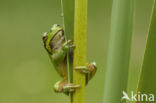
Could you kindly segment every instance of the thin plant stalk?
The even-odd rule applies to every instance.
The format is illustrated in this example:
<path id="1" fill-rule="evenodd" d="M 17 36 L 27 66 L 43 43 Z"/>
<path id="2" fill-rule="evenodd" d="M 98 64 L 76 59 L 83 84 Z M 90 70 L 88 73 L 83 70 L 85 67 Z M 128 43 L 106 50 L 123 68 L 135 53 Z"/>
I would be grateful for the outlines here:
<path id="1" fill-rule="evenodd" d="M 73 40 L 74 30 L 74 0 L 61 0 L 62 11 L 63 21 L 64 31 L 66 40 Z M 73 58 L 70 58 L 72 57 L 68 54 L 70 53 L 67 53 L 67 61 L 68 77 L 68 82 L 71 83 L 73 82 Z M 72 93 L 70 93 L 70 98 L 71 98 L 70 102 L 72 103 Z"/>

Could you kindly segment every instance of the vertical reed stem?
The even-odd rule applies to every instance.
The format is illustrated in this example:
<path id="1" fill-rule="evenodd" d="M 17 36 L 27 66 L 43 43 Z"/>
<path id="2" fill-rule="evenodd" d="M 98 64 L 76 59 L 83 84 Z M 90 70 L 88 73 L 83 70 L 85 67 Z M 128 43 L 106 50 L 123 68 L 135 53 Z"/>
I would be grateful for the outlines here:
<path id="1" fill-rule="evenodd" d="M 75 17 L 74 21 L 75 19 L 74 26 L 74 43 L 76 47 L 74 51 L 74 69 L 77 66 L 84 66 L 86 63 L 86 42 L 87 26 L 87 0 L 75 0 Z M 74 79 L 74 84 L 79 84 L 81 86 L 79 90 L 78 88 L 75 93 L 73 95 L 73 103 L 84 103 L 85 93 L 85 75 L 76 70 L 74 70 L 73 81 Z"/>

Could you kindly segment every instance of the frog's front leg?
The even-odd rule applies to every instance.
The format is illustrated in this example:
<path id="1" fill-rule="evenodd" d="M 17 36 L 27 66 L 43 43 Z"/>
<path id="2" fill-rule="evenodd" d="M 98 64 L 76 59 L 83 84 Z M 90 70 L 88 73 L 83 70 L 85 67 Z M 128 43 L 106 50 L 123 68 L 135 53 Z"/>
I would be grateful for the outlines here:
<path id="1" fill-rule="evenodd" d="M 95 75 L 97 68 L 96 63 L 94 62 L 90 64 L 87 63 L 86 66 L 76 66 L 75 69 L 80 71 L 80 72 L 85 74 L 86 76 L 86 85 L 90 79 Z"/>
<path id="2" fill-rule="evenodd" d="M 62 46 L 60 51 L 58 52 L 53 53 L 52 57 L 55 62 L 57 62 L 63 60 L 64 60 L 65 57 L 67 52 L 69 52 L 70 48 L 72 49 L 76 47 L 71 43 L 74 41 L 70 40 L 69 40 L 65 42 Z"/>
<path id="3" fill-rule="evenodd" d="M 73 41 L 72 40 L 68 40 L 62 45 L 62 49 L 67 52 L 70 48 L 74 49 L 75 47 L 75 45 L 73 45 Z"/>
<path id="4" fill-rule="evenodd" d="M 54 86 L 54 91 L 58 93 L 62 93 L 62 92 L 68 95 L 70 93 L 75 91 L 75 89 L 80 88 L 80 85 L 75 85 L 68 83 L 68 81 L 69 80 L 65 79 L 62 81 L 58 81 Z"/>

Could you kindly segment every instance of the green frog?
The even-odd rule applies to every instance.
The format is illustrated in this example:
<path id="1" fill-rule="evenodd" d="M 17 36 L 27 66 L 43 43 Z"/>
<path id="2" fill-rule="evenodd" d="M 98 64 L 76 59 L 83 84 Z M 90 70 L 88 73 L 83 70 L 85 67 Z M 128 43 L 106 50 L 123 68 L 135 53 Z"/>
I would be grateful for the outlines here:
<path id="1" fill-rule="evenodd" d="M 51 28 L 49 32 L 45 32 L 43 35 L 42 40 L 43 38 L 44 47 L 46 50 L 49 56 L 54 67 L 58 73 L 63 79 L 63 80 L 57 82 L 54 86 L 54 87 L 55 92 L 62 93 L 60 92 L 68 93 L 73 92 L 77 89 L 75 88 L 80 88 L 80 85 L 75 85 L 68 82 L 67 64 L 67 54 L 69 51 L 69 53 L 72 57 L 73 53 L 74 52 L 69 50 L 73 50 L 75 47 L 72 40 L 65 40 L 65 38 L 64 31 L 62 27 L 56 24 L 54 24 L 52 28 Z M 74 69 L 78 70 L 85 75 L 86 75 L 86 84 L 87 84 L 89 80 L 93 77 L 96 72 L 97 69 L 96 64 L 94 61 L 93 63 L 89 64 L 87 62 L 85 66 L 78 66 L 74 68 Z"/>

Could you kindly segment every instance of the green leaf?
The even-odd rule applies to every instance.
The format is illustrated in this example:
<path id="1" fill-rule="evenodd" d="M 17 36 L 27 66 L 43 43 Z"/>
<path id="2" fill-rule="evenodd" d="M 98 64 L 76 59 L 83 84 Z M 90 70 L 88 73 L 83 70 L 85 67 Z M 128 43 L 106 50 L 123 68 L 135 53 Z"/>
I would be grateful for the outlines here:
<path id="1" fill-rule="evenodd" d="M 129 66 L 130 55 L 131 47 L 131 43 L 133 24 L 133 18 L 134 0 L 113 0 L 112 16 L 111 21 L 111 30 L 109 46 L 108 57 L 105 80 L 104 97 L 103 103 L 121 103 L 121 99 L 123 95 L 123 91 L 127 91 L 128 72 Z M 126 100 L 122 101 L 125 102 L 125 101 Z"/>
<path id="2" fill-rule="evenodd" d="M 63 0 L 61 1 L 62 3 L 63 19 L 64 24 L 64 28 L 66 40 L 73 40 L 74 30 L 74 6 L 75 8 L 74 3 L 76 1 L 72 0 Z M 71 83 L 73 82 L 73 59 L 68 52 L 67 56 L 67 60 L 68 76 L 68 82 Z M 72 103 L 73 100 L 72 93 L 70 94 L 71 102 Z"/>
<path id="3" fill-rule="evenodd" d="M 146 48 L 144 56 L 144 59 L 142 67 L 140 79 L 138 91 L 140 91 L 140 93 L 147 94 L 147 95 L 152 94 L 156 94 L 156 84 L 155 80 L 156 76 L 156 4 L 155 0 L 154 1 L 154 5 L 152 17 L 150 27 L 147 41 Z M 139 102 L 142 103 L 146 103 L 146 101 L 141 101 L 143 102 Z"/>
<path id="4" fill-rule="evenodd" d="M 62 0 L 63 15 L 64 19 L 64 27 L 66 39 L 68 39 L 69 41 L 69 39 L 73 40 L 74 30 L 74 0 Z"/>
<path id="5" fill-rule="evenodd" d="M 66 40 L 73 40 L 74 30 L 74 0 L 62 0 L 63 17 L 64 24 L 64 28 Z M 70 79 L 68 79 L 71 84 L 73 80 L 73 68 L 72 70 L 73 66 L 73 59 L 69 57 L 69 54 L 66 55 L 68 55 L 67 58 L 68 73 L 68 78 Z"/>

